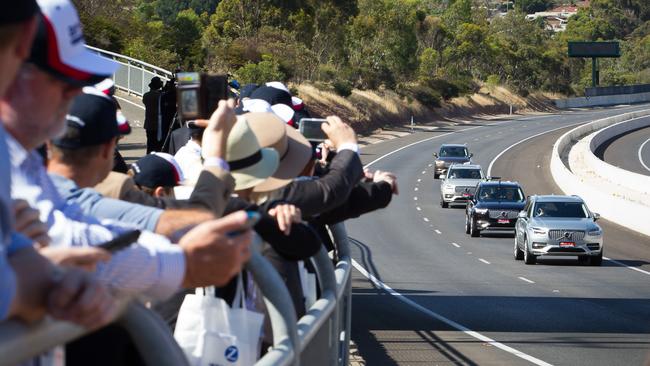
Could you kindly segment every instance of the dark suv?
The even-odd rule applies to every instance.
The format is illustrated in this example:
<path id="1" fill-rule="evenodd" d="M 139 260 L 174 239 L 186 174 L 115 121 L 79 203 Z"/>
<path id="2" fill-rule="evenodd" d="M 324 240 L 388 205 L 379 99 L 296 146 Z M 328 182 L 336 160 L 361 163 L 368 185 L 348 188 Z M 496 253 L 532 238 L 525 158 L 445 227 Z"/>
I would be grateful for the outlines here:
<path id="1" fill-rule="evenodd" d="M 525 204 L 526 198 L 522 189 L 519 183 L 515 182 L 495 180 L 492 180 L 479 182 L 476 187 L 474 196 L 468 201 L 466 210 L 465 231 L 473 237 L 478 237 L 483 230 L 501 230 L 514 231 L 519 213 L 523 208 Z"/>
<path id="2" fill-rule="evenodd" d="M 434 179 L 438 179 L 439 176 L 444 174 L 452 164 L 462 164 L 470 162 L 472 155 L 468 150 L 466 145 L 460 144 L 442 144 L 438 153 L 433 153 L 435 161 Z"/>

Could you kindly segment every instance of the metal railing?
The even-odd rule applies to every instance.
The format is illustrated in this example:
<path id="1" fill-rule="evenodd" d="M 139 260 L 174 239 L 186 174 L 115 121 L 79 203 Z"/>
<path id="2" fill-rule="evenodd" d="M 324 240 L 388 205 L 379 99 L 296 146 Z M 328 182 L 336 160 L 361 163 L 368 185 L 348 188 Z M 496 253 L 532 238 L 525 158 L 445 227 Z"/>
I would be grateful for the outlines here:
<path id="1" fill-rule="evenodd" d="M 122 65 L 115 73 L 112 78 L 117 88 L 131 94 L 141 96 L 149 90 L 148 85 L 153 77 L 158 76 L 164 81 L 169 80 L 173 75 L 171 71 L 167 70 L 127 56 L 90 46 L 85 46 L 89 49 L 105 57 L 112 59 Z"/>
<path id="2" fill-rule="evenodd" d="M 273 347 L 257 362 L 256 366 L 347 365 L 350 338 L 351 302 L 351 264 L 348 240 L 344 225 L 340 223 L 329 227 L 330 234 L 338 252 L 336 266 L 323 247 L 311 260 L 317 273 L 321 296 L 297 322 L 291 297 L 280 276 L 269 262 L 255 250 L 245 269 L 251 273 L 263 296 L 270 317 L 273 334 Z M 129 332 L 146 365 L 173 365 L 186 366 L 188 362 L 183 352 L 175 341 L 168 326 L 159 316 L 136 301 L 121 299 L 120 310 L 116 315 L 116 323 Z M 70 323 L 46 319 L 35 325 L 29 326 L 17 321 L 7 321 L 0 324 L 0 366 L 10 366 L 30 359 L 56 346 L 70 342 L 89 333 L 84 328 Z"/>

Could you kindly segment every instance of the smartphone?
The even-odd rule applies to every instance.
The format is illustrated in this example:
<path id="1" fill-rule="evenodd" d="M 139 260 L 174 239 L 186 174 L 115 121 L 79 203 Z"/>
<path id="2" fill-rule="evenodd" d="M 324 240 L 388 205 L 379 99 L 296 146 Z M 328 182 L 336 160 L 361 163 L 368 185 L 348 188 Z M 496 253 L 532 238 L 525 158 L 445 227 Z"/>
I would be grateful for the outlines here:
<path id="1" fill-rule="evenodd" d="M 242 234 L 248 230 L 253 228 L 259 221 L 261 217 L 260 213 L 256 211 L 246 211 L 247 217 L 245 224 L 239 229 L 234 231 L 228 232 L 227 235 L 229 237 L 235 237 Z"/>
<path id="2" fill-rule="evenodd" d="M 316 118 L 302 118 L 299 123 L 299 131 L 307 140 L 317 142 L 325 141 L 328 137 L 322 129 L 321 126 L 324 123 L 328 123 L 326 119 Z"/>
<path id="3" fill-rule="evenodd" d="M 141 230 L 132 230 L 118 236 L 109 241 L 96 246 L 112 253 L 124 249 L 129 246 L 133 243 L 137 241 L 141 233 Z"/>

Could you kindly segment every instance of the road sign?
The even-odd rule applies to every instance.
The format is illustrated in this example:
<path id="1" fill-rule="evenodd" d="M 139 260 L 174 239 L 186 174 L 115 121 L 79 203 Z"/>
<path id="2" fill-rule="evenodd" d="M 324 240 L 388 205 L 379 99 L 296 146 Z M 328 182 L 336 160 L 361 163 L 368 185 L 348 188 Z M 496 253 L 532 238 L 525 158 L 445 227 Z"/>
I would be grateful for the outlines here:
<path id="1" fill-rule="evenodd" d="M 620 44 L 616 40 L 611 42 L 568 42 L 568 53 L 569 57 L 582 57 L 586 58 L 603 57 L 614 57 L 616 58 L 621 56 L 620 49 Z"/>

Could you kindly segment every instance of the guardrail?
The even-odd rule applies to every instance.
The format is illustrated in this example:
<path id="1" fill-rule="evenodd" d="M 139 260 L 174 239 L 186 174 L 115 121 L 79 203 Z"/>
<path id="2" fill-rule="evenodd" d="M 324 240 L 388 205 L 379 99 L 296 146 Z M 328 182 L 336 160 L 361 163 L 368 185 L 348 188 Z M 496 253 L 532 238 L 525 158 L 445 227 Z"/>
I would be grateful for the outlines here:
<path id="1" fill-rule="evenodd" d="M 117 88 L 131 94 L 141 96 L 149 90 L 148 85 L 152 78 L 156 76 L 160 77 L 163 81 L 167 81 L 173 76 L 172 72 L 145 62 L 120 54 L 89 46 L 85 46 L 89 49 L 105 57 L 112 59 L 122 65 L 115 73 L 112 78 Z"/>
<path id="2" fill-rule="evenodd" d="M 273 334 L 273 347 L 257 362 L 255 366 L 324 365 L 347 365 L 350 338 L 351 302 L 351 262 L 347 235 L 343 222 L 329 227 L 331 237 L 337 249 L 338 259 L 335 266 L 323 247 L 312 259 L 320 285 L 321 296 L 300 320 L 296 321 L 295 310 L 288 291 L 279 275 L 267 260 L 255 250 L 245 268 L 251 273 L 263 296 L 270 317 Z M 180 366 L 188 365 L 187 359 L 174 339 L 168 326 L 159 316 L 136 301 L 120 299 L 120 310 L 116 315 L 116 323 L 128 331 L 147 365 Z M 7 321 L 0 324 L 0 366 L 10 366 L 30 359 L 58 345 L 67 343 L 85 335 L 88 331 L 81 327 L 70 323 L 46 319 L 32 327 L 17 321 Z"/>
<path id="3" fill-rule="evenodd" d="M 625 190 L 620 188 L 616 190 L 605 188 L 605 179 L 614 182 L 620 180 L 620 176 L 607 176 L 616 172 L 615 167 L 603 169 L 604 162 L 594 155 L 589 141 L 584 141 L 581 147 L 582 151 L 574 152 L 573 161 L 581 161 L 587 165 L 581 171 L 586 172 L 594 172 L 605 177 L 599 182 L 590 184 L 588 179 L 578 171 L 574 172 L 569 165 L 569 156 L 571 148 L 586 137 L 591 135 L 598 131 L 611 126 L 640 117 L 650 116 L 650 110 L 628 113 L 595 121 L 572 129 L 559 138 L 554 145 L 550 164 L 552 176 L 560 189 L 567 194 L 576 194 L 581 196 L 592 210 L 598 212 L 606 219 L 646 235 L 650 235 L 650 228 L 647 224 L 647 217 L 650 217 L 650 206 L 642 204 L 625 199 Z M 637 187 L 641 193 L 647 187 Z M 639 127 L 632 125 L 632 129 Z"/>

